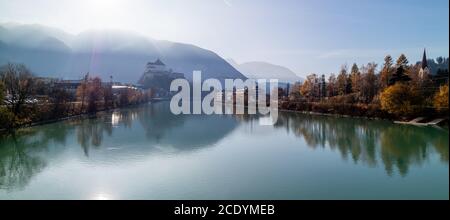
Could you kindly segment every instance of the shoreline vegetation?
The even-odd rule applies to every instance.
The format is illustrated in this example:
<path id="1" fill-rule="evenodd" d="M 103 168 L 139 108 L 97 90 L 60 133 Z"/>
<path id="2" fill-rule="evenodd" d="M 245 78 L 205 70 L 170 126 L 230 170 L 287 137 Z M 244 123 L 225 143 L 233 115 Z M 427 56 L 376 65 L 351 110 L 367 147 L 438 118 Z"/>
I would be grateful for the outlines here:
<path id="1" fill-rule="evenodd" d="M 408 121 L 419 117 L 429 121 L 440 118 L 448 125 L 449 102 L 449 73 L 448 68 L 449 58 L 439 57 L 435 60 L 427 60 L 425 52 L 422 62 L 410 65 L 405 55 L 401 55 L 394 64 L 392 57 L 386 56 L 381 70 L 377 70 L 378 65 L 372 62 L 361 66 L 354 64 L 349 71 L 346 65 L 342 66 L 338 75 L 332 74 L 326 80 L 325 75 L 310 74 L 303 82 L 294 84 L 291 88 L 278 88 L 278 108 L 283 111 L 289 111 L 302 113 L 373 119 L 387 119 L 393 121 Z M 93 115 L 99 112 L 146 103 L 153 99 L 153 89 L 145 90 L 130 86 L 122 86 L 118 89 L 113 89 L 113 82 L 104 82 L 98 77 L 90 77 L 89 73 L 73 88 L 47 81 L 39 77 L 34 76 L 24 65 L 10 63 L 0 68 L 0 132 L 11 132 L 18 128 L 49 123 L 86 115 Z M 248 89 L 244 93 L 244 105 L 248 105 Z M 236 92 L 233 97 L 233 102 L 236 106 Z M 429 63 L 435 70 L 428 68 Z"/>
<path id="2" fill-rule="evenodd" d="M 390 55 L 385 56 L 383 66 L 378 70 L 378 65 L 372 62 L 361 66 L 353 64 L 349 71 L 346 65 L 342 66 L 338 75 L 332 74 L 326 80 L 325 75 L 310 74 L 303 83 L 295 83 L 289 91 L 279 88 L 279 109 L 306 112 L 337 115 L 347 115 L 353 117 L 376 118 L 388 119 L 394 121 L 408 121 L 420 117 L 427 122 L 439 118 L 444 119 L 448 126 L 449 102 L 449 74 L 448 70 L 449 58 L 427 59 L 424 51 L 423 61 L 411 65 L 405 55 L 400 55 L 395 63 Z"/>
<path id="3" fill-rule="evenodd" d="M 125 107 L 132 106 L 148 102 L 152 96 L 152 90 L 139 90 L 132 87 L 124 86 L 117 90 L 113 90 L 113 83 L 103 83 L 101 79 L 97 77 L 90 77 L 88 73 L 81 82 L 79 86 L 75 88 L 67 88 L 63 85 L 59 85 L 46 81 L 34 76 L 23 64 L 10 64 L 0 67 L 0 132 L 11 132 L 19 128 L 59 121 L 75 117 L 94 115 L 100 112 Z"/>
<path id="4" fill-rule="evenodd" d="M 324 75 L 319 76 L 315 74 L 308 75 L 305 81 L 294 84 L 291 88 L 278 88 L 278 110 L 290 111 L 311 114 L 330 115 L 346 117 L 354 117 L 370 119 L 383 119 L 406 124 L 413 121 L 417 125 L 440 124 L 448 127 L 449 119 L 449 74 L 448 70 L 449 58 L 439 57 L 435 60 L 427 60 L 425 52 L 422 62 L 410 65 L 405 55 L 400 55 L 395 64 L 391 56 L 387 55 L 381 70 L 377 70 L 378 65 L 372 62 L 361 66 L 353 64 L 350 71 L 344 64 L 336 77 L 332 72 L 327 80 Z M 243 104 L 248 106 L 248 89 L 243 92 Z M 236 103 L 235 95 L 232 102 Z M 433 66 L 431 70 L 428 65 Z"/>

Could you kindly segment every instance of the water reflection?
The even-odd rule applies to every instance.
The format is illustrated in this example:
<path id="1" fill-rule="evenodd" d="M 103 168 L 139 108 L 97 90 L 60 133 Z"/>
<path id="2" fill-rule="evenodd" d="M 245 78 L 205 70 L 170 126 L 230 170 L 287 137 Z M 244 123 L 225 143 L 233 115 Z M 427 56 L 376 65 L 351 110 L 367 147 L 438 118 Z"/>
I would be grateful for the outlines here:
<path id="1" fill-rule="evenodd" d="M 186 115 L 176 116 L 169 112 L 168 102 L 154 105 L 150 105 L 122 110 L 104 114 L 96 118 L 68 121 L 25 129 L 14 135 L 0 137 L 0 189 L 12 190 L 25 187 L 33 177 L 47 167 L 50 159 L 56 158 L 69 148 L 81 148 L 82 156 L 93 163 L 101 161 L 113 160 L 118 157 L 141 155 L 146 155 L 167 150 L 172 153 L 187 153 L 213 146 L 228 136 L 241 125 L 251 123 L 256 127 L 260 118 L 256 115 L 240 115 L 236 116 L 218 115 Z M 433 155 L 438 155 L 441 161 L 448 164 L 449 158 L 449 152 L 448 129 L 397 125 L 384 121 L 374 121 L 359 119 L 341 118 L 314 116 L 291 113 L 280 113 L 278 122 L 273 127 L 278 130 L 283 129 L 288 134 L 292 134 L 303 140 L 311 149 L 328 148 L 339 153 L 343 160 L 350 160 L 357 164 L 363 164 L 373 168 L 382 164 L 388 175 L 392 175 L 396 170 L 403 176 L 407 176 L 410 166 L 415 165 L 420 166 L 427 162 Z M 114 148 L 118 150 L 112 151 L 101 151 Z M 280 138 L 279 142 L 282 146 L 284 140 Z M 299 141 L 300 148 L 303 142 Z M 93 157 L 94 151 L 97 157 Z"/>
<path id="2" fill-rule="evenodd" d="M 296 114 L 294 113 L 284 113 L 279 116 L 279 120 L 275 127 L 293 133 L 297 136 L 303 138 L 309 147 L 314 148 L 324 148 L 328 147 L 334 150 L 338 150 L 344 160 L 352 159 L 356 163 L 362 163 L 367 165 L 373 167 L 382 162 L 388 175 L 392 175 L 394 169 L 397 168 L 400 174 L 406 176 L 411 165 L 420 165 L 429 160 L 431 155 L 435 152 L 440 156 L 440 160 L 448 164 L 449 160 L 449 142 L 447 129 L 428 127 L 420 127 L 404 125 L 397 125 L 386 121 L 329 117 Z"/>
<path id="3" fill-rule="evenodd" d="M 45 126 L 39 129 L 32 128 L 23 130 L 18 134 L 3 136 L 0 139 L 0 189 L 8 189 L 21 188 L 25 187 L 32 177 L 45 168 L 47 164 L 46 160 L 46 156 L 52 156 L 48 154 L 44 156 L 39 153 L 46 153 L 52 144 L 56 143 L 61 144 L 65 144 L 70 127 L 65 124 L 54 124 L 54 126 Z M 53 149 L 53 153 L 59 152 L 63 149 Z"/>

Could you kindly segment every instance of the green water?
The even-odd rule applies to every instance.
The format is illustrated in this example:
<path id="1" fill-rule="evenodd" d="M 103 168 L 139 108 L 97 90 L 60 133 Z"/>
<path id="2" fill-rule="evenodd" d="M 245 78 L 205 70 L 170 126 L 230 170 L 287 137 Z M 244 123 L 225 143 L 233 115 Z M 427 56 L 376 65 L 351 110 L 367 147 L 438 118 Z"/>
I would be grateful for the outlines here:
<path id="1" fill-rule="evenodd" d="M 170 112 L 167 102 L 108 113 L 95 119 L 73 120 L 24 129 L 14 136 L 0 137 L 0 199 L 449 199 L 449 130 L 445 129 L 399 125 L 384 121 L 314 116 L 291 113 L 280 113 L 279 120 L 275 126 L 260 126 L 258 116 L 204 115 L 173 116 Z"/>

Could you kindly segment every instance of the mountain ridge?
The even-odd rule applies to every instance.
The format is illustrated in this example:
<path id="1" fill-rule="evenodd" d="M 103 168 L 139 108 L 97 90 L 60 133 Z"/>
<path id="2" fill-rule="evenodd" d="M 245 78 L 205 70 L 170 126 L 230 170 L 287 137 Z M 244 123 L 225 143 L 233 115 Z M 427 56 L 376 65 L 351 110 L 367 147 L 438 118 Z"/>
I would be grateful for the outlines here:
<path id="1" fill-rule="evenodd" d="M 199 70 L 203 72 L 203 78 L 215 78 L 219 79 L 232 78 L 246 78 L 242 74 L 214 52 L 194 45 L 149 38 L 138 34 L 115 30 L 91 30 L 82 32 L 76 35 L 72 35 L 58 29 L 40 25 L 0 24 L 0 65 L 10 62 L 16 62 L 26 64 L 36 75 L 64 78 L 80 78 L 88 72 L 107 80 L 111 74 L 117 81 L 136 83 L 145 69 L 145 63 L 161 58 L 173 71 L 184 73 L 187 79 L 192 80 L 192 71 Z"/>

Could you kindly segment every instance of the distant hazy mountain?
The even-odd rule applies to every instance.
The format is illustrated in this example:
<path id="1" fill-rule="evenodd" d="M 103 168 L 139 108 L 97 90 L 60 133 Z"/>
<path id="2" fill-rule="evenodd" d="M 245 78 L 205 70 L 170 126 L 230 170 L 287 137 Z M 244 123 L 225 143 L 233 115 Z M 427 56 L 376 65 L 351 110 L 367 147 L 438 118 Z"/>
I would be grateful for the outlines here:
<path id="1" fill-rule="evenodd" d="M 141 36 L 133 33 L 117 31 L 89 31 L 74 35 L 69 34 L 57 29 L 38 25 L 22 25 L 7 23 L 9 24 L 0 24 L 0 65 L 10 62 L 17 62 L 26 64 L 33 72 L 39 75 L 74 79 L 82 77 L 85 73 L 89 72 L 93 75 L 97 75 L 107 80 L 111 74 L 115 81 L 129 82 L 136 83 L 145 69 L 145 64 L 158 58 L 164 61 L 173 71 L 183 73 L 187 79 L 192 79 L 192 71 L 201 70 L 204 78 L 216 78 L 220 79 L 231 78 L 246 78 L 242 74 L 214 52 L 197 47 L 197 46 L 166 41 L 160 41 Z"/>
<path id="2" fill-rule="evenodd" d="M 296 75 L 294 72 L 287 68 L 282 66 L 272 64 L 265 62 L 250 62 L 239 64 L 229 58 L 228 62 L 234 67 L 248 78 L 253 79 L 277 79 L 281 82 L 286 83 L 294 83 L 302 80 L 302 78 Z"/>

